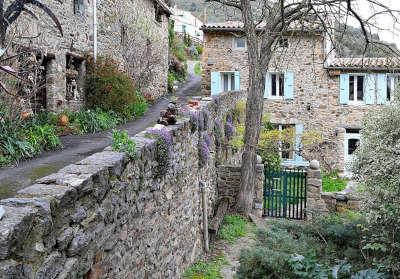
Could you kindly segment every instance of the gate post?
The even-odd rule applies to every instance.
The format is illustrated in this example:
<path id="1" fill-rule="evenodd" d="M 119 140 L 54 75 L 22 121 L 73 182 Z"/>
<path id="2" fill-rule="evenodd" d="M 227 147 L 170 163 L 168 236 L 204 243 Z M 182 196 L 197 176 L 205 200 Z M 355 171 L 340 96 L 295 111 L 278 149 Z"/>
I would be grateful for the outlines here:
<path id="1" fill-rule="evenodd" d="M 306 214 L 306 218 L 310 220 L 311 219 L 316 216 L 328 213 L 326 205 L 321 195 L 322 191 L 322 179 L 320 167 L 319 162 L 315 160 L 310 162 L 310 166 L 307 170 L 307 191 Z"/>
<path id="2" fill-rule="evenodd" d="M 253 214 L 260 218 L 263 216 L 263 212 L 264 188 L 264 179 L 265 181 L 264 172 L 264 166 L 262 163 L 261 157 L 257 155 L 257 164 L 256 168 L 257 172 L 256 181 L 256 186 L 254 198 L 254 203 Z"/>

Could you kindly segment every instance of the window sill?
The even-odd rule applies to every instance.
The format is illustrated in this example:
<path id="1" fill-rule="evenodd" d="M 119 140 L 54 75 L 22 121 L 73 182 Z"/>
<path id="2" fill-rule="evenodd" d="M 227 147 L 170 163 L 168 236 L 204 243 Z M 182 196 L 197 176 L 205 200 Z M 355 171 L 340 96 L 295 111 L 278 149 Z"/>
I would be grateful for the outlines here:
<path id="1" fill-rule="evenodd" d="M 348 105 L 355 106 L 362 106 L 366 105 L 364 101 L 350 101 L 349 100 Z"/>
<path id="2" fill-rule="evenodd" d="M 274 97 L 270 96 L 269 97 L 265 97 L 264 99 L 275 100 L 287 100 L 282 96 L 278 97 Z"/>

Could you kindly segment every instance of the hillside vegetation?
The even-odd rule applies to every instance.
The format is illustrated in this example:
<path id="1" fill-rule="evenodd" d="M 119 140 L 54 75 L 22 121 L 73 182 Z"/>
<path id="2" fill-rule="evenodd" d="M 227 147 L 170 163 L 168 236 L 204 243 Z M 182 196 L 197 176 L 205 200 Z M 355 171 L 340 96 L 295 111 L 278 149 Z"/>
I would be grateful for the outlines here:
<path id="1" fill-rule="evenodd" d="M 241 17 L 239 13 L 221 6 L 221 4 L 211 3 L 206 3 L 202 0 L 175 0 L 175 4 L 180 8 L 192 12 L 195 16 L 204 21 L 204 16 L 206 13 L 206 21 L 209 23 L 223 22 L 229 20 L 240 20 Z M 361 29 L 347 26 L 344 36 L 342 32 L 343 28 L 340 28 L 335 36 L 338 43 L 338 57 L 359 57 L 364 54 L 365 44 Z M 377 57 L 392 56 L 387 47 L 374 45 L 368 48 L 364 55 L 367 57 Z M 382 42 L 380 39 L 378 34 L 372 34 L 373 41 Z M 396 48 L 395 44 L 390 44 L 391 47 Z"/>

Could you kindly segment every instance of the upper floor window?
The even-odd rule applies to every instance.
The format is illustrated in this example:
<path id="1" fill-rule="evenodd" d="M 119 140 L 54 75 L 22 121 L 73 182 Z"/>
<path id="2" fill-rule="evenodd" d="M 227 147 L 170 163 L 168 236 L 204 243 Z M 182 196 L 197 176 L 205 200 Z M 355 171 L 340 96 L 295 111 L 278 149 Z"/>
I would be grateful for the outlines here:
<path id="1" fill-rule="evenodd" d="M 350 75 L 349 78 L 349 101 L 352 102 L 363 101 L 364 99 L 364 82 L 365 78 L 364 75 Z"/>
<path id="2" fill-rule="evenodd" d="M 394 95 L 398 86 L 400 82 L 400 76 L 398 75 L 387 75 L 387 85 L 386 100 L 389 101 L 393 100 Z"/>
<path id="3" fill-rule="evenodd" d="M 155 11 L 155 20 L 160 23 L 162 22 L 162 13 L 160 8 L 158 4 L 155 3 L 154 5 Z"/>
<path id="4" fill-rule="evenodd" d="M 284 95 L 284 74 L 280 73 L 272 73 L 271 76 L 271 96 L 274 97 L 283 97 Z"/>
<path id="5" fill-rule="evenodd" d="M 290 71 L 282 73 L 277 72 L 267 73 L 266 80 L 265 90 L 264 94 L 264 98 L 281 99 L 293 99 L 294 93 L 294 73 Z"/>
<path id="6" fill-rule="evenodd" d="M 230 73 L 221 73 L 221 80 L 223 91 L 223 92 L 232 91 L 236 90 L 235 85 L 235 74 L 232 72 L 228 72 Z"/>
<path id="7" fill-rule="evenodd" d="M 73 4 L 74 6 L 74 14 L 78 14 L 82 15 L 84 12 L 84 0 L 74 0 Z"/>
<path id="8" fill-rule="evenodd" d="M 239 49 L 245 49 L 247 45 L 246 42 L 246 38 L 244 37 L 235 37 L 234 40 L 234 48 Z"/>

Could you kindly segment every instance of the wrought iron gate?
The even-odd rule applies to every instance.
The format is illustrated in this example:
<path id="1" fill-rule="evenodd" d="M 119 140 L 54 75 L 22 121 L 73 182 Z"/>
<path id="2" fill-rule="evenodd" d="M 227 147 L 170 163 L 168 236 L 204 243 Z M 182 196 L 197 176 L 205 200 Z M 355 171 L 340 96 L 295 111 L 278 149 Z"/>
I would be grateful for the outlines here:
<path id="1" fill-rule="evenodd" d="M 305 170 L 293 169 L 277 170 L 265 169 L 264 194 L 264 216 L 280 218 L 299 219 L 305 219 L 306 198 L 307 188 L 306 190 L 307 178 Z"/>

